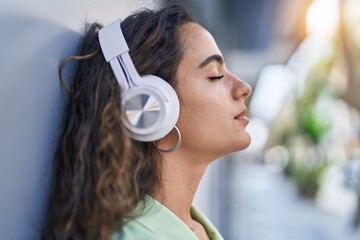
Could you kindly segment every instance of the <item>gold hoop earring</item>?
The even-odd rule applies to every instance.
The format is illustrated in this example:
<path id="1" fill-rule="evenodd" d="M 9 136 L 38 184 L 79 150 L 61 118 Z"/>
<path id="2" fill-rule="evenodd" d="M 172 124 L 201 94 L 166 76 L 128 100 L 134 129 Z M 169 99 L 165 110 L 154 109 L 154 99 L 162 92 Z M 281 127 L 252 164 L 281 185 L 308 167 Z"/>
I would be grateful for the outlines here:
<path id="1" fill-rule="evenodd" d="M 158 147 L 155 141 L 153 141 L 153 143 L 158 150 L 162 152 L 168 152 L 166 153 L 172 152 L 178 149 L 181 143 L 182 138 L 181 137 L 181 133 L 179 129 L 175 126 L 174 127 L 177 132 L 178 136 L 178 140 L 175 146 L 172 147 L 168 149 L 162 149 Z"/>

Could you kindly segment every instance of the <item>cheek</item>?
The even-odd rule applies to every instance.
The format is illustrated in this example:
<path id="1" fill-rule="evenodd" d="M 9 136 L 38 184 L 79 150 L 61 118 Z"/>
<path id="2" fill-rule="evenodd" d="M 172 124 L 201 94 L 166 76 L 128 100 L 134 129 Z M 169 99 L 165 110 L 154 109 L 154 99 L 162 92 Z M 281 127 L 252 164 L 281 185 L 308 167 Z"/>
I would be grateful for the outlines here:
<path id="1" fill-rule="evenodd" d="M 228 115 L 226 109 L 226 104 L 223 104 L 224 100 L 219 98 L 217 99 L 214 97 L 209 99 L 209 95 L 199 94 L 192 94 L 192 97 L 186 95 L 182 96 L 180 111 L 180 115 L 178 125 L 182 130 L 184 137 L 190 139 L 194 142 L 197 140 L 202 141 L 202 142 L 210 137 L 215 137 L 212 135 L 217 135 L 222 132 L 218 129 L 222 129 L 224 124 L 226 120 L 225 115 Z"/>
<path id="2" fill-rule="evenodd" d="M 195 79 L 194 77 L 193 81 L 186 81 L 179 83 L 178 94 L 180 101 L 180 118 L 181 122 L 186 128 L 188 124 L 194 126 L 193 130 L 200 130 L 206 127 L 208 132 L 210 127 L 219 125 L 219 121 L 225 117 L 225 115 L 229 115 L 229 111 L 230 105 L 228 101 L 229 99 L 229 90 L 224 86 L 219 85 L 215 83 L 210 83 L 203 79 Z"/>
<path id="3" fill-rule="evenodd" d="M 180 117 L 182 122 L 187 125 L 194 125 L 198 128 L 203 128 L 216 125 L 219 120 L 222 118 L 218 115 L 222 115 L 222 108 L 217 108 L 215 105 L 208 102 L 200 103 L 202 102 L 195 102 L 195 101 L 190 105 L 183 105 L 180 113 Z"/>

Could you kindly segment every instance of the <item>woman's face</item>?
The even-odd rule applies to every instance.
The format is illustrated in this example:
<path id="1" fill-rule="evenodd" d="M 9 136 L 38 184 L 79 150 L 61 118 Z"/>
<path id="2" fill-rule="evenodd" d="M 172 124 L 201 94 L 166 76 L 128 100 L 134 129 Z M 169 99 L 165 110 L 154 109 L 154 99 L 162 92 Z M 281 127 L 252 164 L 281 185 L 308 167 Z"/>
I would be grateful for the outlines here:
<path id="1" fill-rule="evenodd" d="M 176 76 L 177 84 L 175 88 L 180 100 L 180 116 L 177 124 L 182 134 L 182 138 L 181 149 L 189 151 L 194 154 L 206 154 L 216 158 L 248 147 L 252 139 L 246 129 L 249 120 L 246 117 L 247 109 L 245 105 L 245 99 L 251 94 L 251 87 L 227 70 L 221 52 L 211 34 L 199 25 L 192 23 L 181 26 L 181 41 L 185 49 L 184 55 L 180 63 Z"/>

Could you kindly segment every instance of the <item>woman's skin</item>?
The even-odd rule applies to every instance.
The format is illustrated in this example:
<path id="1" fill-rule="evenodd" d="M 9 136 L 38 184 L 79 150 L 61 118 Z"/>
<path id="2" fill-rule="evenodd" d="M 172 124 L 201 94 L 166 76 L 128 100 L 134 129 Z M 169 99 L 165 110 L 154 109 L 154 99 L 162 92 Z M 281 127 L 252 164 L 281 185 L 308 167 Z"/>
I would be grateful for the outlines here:
<path id="1" fill-rule="evenodd" d="M 179 149 L 170 153 L 162 153 L 161 174 L 162 187 L 155 190 L 151 195 L 191 227 L 199 239 L 209 239 L 202 225 L 192 219 L 190 213 L 191 205 L 200 181 L 209 163 L 218 158 L 236 151 L 242 150 L 249 146 L 251 139 L 246 129 L 248 122 L 246 117 L 247 109 L 245 105 L 245 100 L 251 93 L 251 87 L 239 79 L 227 70 L 221 52 L 211 34 L 200 26 L 194 23 L 189 23 L 181 26 L 181 41 L 185 49 L 184 55 L 180 63 L 176 76 L 177 84 L 175 88 L 180 100 L 180 114 L 177 126 L 182 134 L 182 141 Z M 159 147 L 165 149 L 174 146 L 178 138 L 175 129 L 169 134 L 157 142 Z M 222 75 L 222 79 L 211 79 Z"/>

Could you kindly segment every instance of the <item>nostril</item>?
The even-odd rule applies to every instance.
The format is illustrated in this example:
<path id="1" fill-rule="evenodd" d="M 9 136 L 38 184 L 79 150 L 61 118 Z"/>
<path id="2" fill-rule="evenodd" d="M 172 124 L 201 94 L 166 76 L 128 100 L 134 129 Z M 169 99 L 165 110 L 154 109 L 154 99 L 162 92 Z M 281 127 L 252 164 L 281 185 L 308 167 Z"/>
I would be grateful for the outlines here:
<path id="1" fill-rule="evenodd" d="M 252 92 L 252 90 L 251 86 L 247 83 L 239 79 L 237 79 L 237 80 L 234 84 L 233 95 L 234 93 L 234 98 L 237 99 L 246 98 L 250 96 Z"/>

